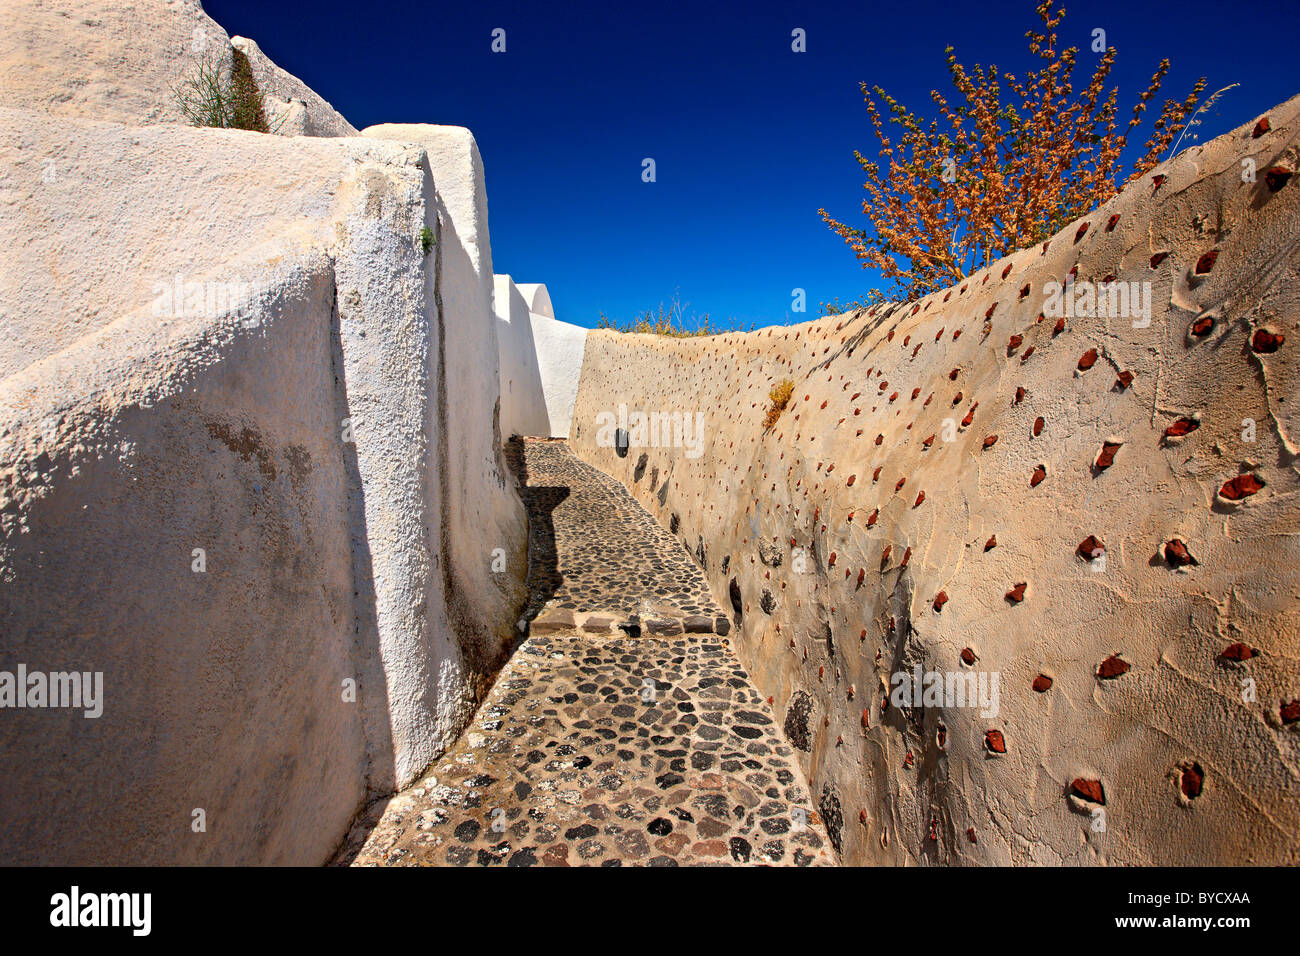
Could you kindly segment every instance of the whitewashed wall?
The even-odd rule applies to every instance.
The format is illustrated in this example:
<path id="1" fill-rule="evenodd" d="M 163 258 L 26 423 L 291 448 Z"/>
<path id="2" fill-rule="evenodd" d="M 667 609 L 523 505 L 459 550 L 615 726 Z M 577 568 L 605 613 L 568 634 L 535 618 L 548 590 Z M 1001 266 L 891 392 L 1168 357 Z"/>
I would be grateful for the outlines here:
<path id="1" fill-rule="evenodd" d="M 511 434 L 548 437 L 568 437 L 582 366 L 587 330 L 555 319 L 551 299 L 545 284 L 515 284 L 509 276 L 497 275 L 496 280 L 496 307 L 499 325 L 502 408 L 502 434 L 508 438 Z"/>
<path id="2" fill-rule="evenodd" d="M 498 322 L 501 409 L 501 432 L 503 439 L 512 436 L 547 436 L 552 435 L 533 335 L 529 306 L 521 292 L 508 275 L 496 275 L 495 280 L 494 304 Z"/>
<path id="3" fill-rule="evenodd" d="M 530 316 L 540 375 L 550 427 L 550 435 L 554 437 L 568 437 L 579 385 L 588 330 L 533 312 Z"/>
<path id="4" fill-rule="evenodd" d="M 0 240 L 34 251 L 0 271 L 0 668 L 104 672 L 104 715 L 31 709 L 0 723 L 0 863 L 321 863 L 329 857 L 365 800 L 408 783 L 461 732 L 504 655 L 524 596 L 525 526 L 522 504 L 499 458 L 497 353 L 482 167 L 468 130 L 420 126 L 425 144 L 368 138 L 313 139 L 177 127 L 141 128 L 0 108 L 0 151 L 12 202 L 0 215 Z M 253 292 L 246 311 L 154 312 L 154 292 L 181 274 L 186 282 L 247 282 Z M 98 304 L 82 325 L 69 318 L 69 301 Z M 438 239 L 427 256 L 420 245 L 422 227 Z M 195 810 L 204 811 L 205 835 L 191 830 Z"/>

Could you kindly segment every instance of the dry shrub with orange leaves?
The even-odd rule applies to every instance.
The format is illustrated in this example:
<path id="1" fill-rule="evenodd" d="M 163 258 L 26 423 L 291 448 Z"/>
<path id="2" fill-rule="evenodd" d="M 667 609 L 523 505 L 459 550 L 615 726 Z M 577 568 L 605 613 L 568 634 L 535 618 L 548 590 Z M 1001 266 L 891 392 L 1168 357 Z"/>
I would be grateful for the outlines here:
<path id="1" fill-rule="evenodd" d="M 1056 29 L 1066 13 L 1047 0 L 1036 7 L 1044 31 L 1028 30 L 1029 50 L 1043 61 L 1043 68 L 1020 79 L 993 66 L 968 71 L 957 61 L 952 46 L 946 49 L 949 72 L 965 104 L 954 106 L 936 90 L 930 95 L 941 116 L 927 123 L 879 88 L 861 84 L 867 109 L 882 146 L 879 163 L 854 153 L 866 177 L 863 207 L 873 233 L 838 222 L 823 209 L 818 212 L 867 267 L 875 267 L 894 284 L 894 296 L 910 301 L 947 287 L 1005 255 L 1044 240 L 1071 221 L 1113 197 L 1124 185 L 1153 168 L 1187 121 L 1206 83 L 1202 77 L 1183 101 L 1166 100 L 1141 157 L 1123 180 L 1119 157 L 1169 70 L 1169 59 L 1163 59 L 1121 133 L 1117 125 L 1117 87 L 1102 95 L 1117 52 L 1107 47 L 1088 86 L 1076 98 L 1070 81 L 1078 48 L 1059 50 Z M 903 131 L 896 144 L 887 134 L 873 92 Z M 1001 102 L 1003 81 L 1014 102 Z"/>
<path id="2" fill-rule="evenodd" d="M 769 394 L 770 404 L 765 417 L 764 426 L 765 430 L 773 427 L 788 404 L 794 389 L 794 382 L 789 379 L 785 379 L 773 386 Z"/>

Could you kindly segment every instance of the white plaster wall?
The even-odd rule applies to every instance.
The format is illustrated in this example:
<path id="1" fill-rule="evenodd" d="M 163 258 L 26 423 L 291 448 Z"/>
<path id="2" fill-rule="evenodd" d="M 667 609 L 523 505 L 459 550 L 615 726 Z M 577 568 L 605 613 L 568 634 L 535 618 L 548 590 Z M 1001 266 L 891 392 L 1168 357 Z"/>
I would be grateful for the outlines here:
<path id="1" fill-rule="evenodd" d="M 239 131 L 143 129 L 131 136 L 115 123 L 85 120 L 66 127 L 62 118 L 48 117 L 51 129 L 68 129 L 69 136 L 29 138 L 44 114 L 0 107 L 0 147 L 19 164 L 0 186 L 11 207 L 0 219 L 0 245 L 27 250 L 22 259 L 0 262 L 0 326 L 6 338 L 0 351 L 0 376 L 13 373 L 26 364 L 59 351 L 126 314 L 151 307 L 158 285 L 195 277 L 202 266 L 225 259 L 229 251 L 262 246 L 284 252 L 332 240 L 333 194 L 350 160 L 344 145 L 310 139 L 282 149 L 272 149 L 263 134 Z M 275 160 L 259 167 L 240 168 L 249 156 Z M 148 183 L 155 193 L 136 192 L 132 183 Z M 203 179 L 201 170 L 212 170 L 213 179 Z M 122 191 L 107 185 L 124 182 Z"/>
<path id="2" fill-rule="evenodd" d="M 321 863 L 365 797 L 368 761 L 392 761 L 383 748 L 372 754 L 359 705 L 343 701 L 340 682 L 379 654 L 373 635 L 356 633 L 347 490 L 356 459 L 338 440 L 339 395 L 332 369 L 330 331 L 333 285 L 329 257 L 309 252 L 276 263 L 238 263 L 261 276 L 256 327 L 228 315 L 160 324 L 149 312 L 135 313 L 0 382 L 0 634 L 0 669 L 103 671 L 105 708 L 97 720 L 69 710 L 6 710 L 0 725 L 0 860 L 7 864 Z M 205 813 L 206 833 L 191 831 L 195 808 Z M 205 552 L 206 572 L 193 571 L 194 548 Z M 382 696 L 382 684 L 361 693 Z"/>
<path id="3" fill-rule="evenodd" d="M 551 436 L 551 430 L 533 336 L 528 305 L 520 291 L 508 275 L 495 275 L 494 304 L 498 321 L 499 367 L 501 403 L 501 434 L 504 440 L 514 435 L 527 436 Z"/>
<path id="4" fill-rule="evenodd" d="M 526 303 L 528 311 L 550 318 L 555 318 L 554 311 L 547 287 L 543 284 L 533 283 L 517 285 L 521 295 Z"/>
<path id="5" fill-rule="evenodd" d="M 443 424 L 435 459 L 445 472 L 445 494 L 440 515 L 442 569 L 449 616 L 463 654 L 464 677 L 457 679 L 476 690 L 446 727 L 462 726 L 470 719 L 475 703 L 487 689 L 515 636 L 514 623 L 523 604 L 527 529 L 523 506 L 503 458 L 500 420 L 497 321 L 493 308 L 493 274 L 487 215 L 487 195 L 482 161 L 472 134 L 465 128 L 422 124 L 384 124 L 363 130 L 364 137 L 402 142 L 426 155 L 436 185 L 433 200 L 437 213 L 437 246 L 433 255 L 440 293 L 437 312 L 444 343 L 434 367 Z"/>
<path id="6" fill-rule="evenodd" d="M 53 255 L 5 259 L 0 274 L 0 668 L 104 670 L 108 697 L 101 720 L 37 710 L 0 723 L 0 861 L 47 863 L 319 863 L 327 859 L 365 799 L 407 783 L 463 730 L 522 601 L 524 528 L 518 497 L 492 465 L 497 387 L 495 331 L 484 282 L 466 252 L 477 234 L 463 201 L 481 202 L 481 167 L 464 130 L 438 159 L 444 186 L 435 188 L 430 157 L 421 146 L 370 139 L 300 139 L 180 127 L 137 128 L 7 109 L 0 118 L 0 161 L 8 172 L 0 236 L 46 243 Z M 255 294 L 249 314 L 157 315 L 151 309 L 154 286 L 179 272 L 189 281 L 248 281 Z M 489 578 L 493 526 L 512 559 Z M 79 325 L 67 302 L 104 302 L 94 321 Z M 192 809 L 208 814 L 208 839 L 190 838 Z M 440 237 L 433 254 L 420 250 L 425 225 Z M 207 551 L 207 572 L 190 570 L 194 547 Z M 51 183 L 41 176 L 50 155 L 64 171 Z M 342 699 L 348 678 L 360 685 L 355 703 Z M 95 227 L 113 222 L 108 243 Z"/>
<path id="7" fill-rule="evenodd" d="M 169 90 L 191 74 L 204 52 L 219 55 L 230 48 L 233 38 L 204 12 L 198 0 L 136 0 L 128 5 L 116 0 L 5 0 L 0 18 L 0 106 L 34 109 L 60 116 L 89 117 L 137 125 L 186 122 Z M 250 39 L 235 38 L 248 57 L 260 89 L 267 97 L 268 114 L 277 112 L 292 99 L 295 119 L 277 130 L 283 135 L 356 136 L 356 130 L 332 106 L 300 80 L 272 63 Z"/>
<path id="8" fill-rule="evenodd" d="M 588 330 L 536 313 L 531 313 L 530 318 L 541 380 L 552 437 L 568 437 L 582 369 L 585 346 Z M 545 301 L 549 307 L 549 296 Z"/>

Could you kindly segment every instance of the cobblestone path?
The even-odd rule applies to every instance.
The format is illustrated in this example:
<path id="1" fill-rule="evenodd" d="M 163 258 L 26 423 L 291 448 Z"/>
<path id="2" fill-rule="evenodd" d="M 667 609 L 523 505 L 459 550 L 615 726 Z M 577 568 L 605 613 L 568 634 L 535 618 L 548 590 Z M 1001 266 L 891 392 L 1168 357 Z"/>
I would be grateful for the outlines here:
<path id="1" fill-rule="evenodd" d="M 373 805 L 351 834 L 338 859 L 358 865 L 833 865 L 835 861 L 801 773 L 771 711 L 727 645 L 725 617 L 712 600 L 703 576 L 676 542 L 612 479 L 579 461 L 562 442 L 529 441 L 514 450 L 526 471 L 531 536 L 529 577 L 536 619 L 530 635 L 512 655 L 463 738 L 410 789 Z M 565 626 L 557 608 L 583 626 Z"/>
<path id="2" fill-rule="evenodd" d="M 713 599 L 704 575 L 683 546 L 638 504 L 616 480 L 579 460 L 562 441 L 529 441 L 510 445 L 513 467 L 526 481 L 523 492 L 529 510 L 530 532 L 529 586 L 532 597 L 528 611 L 534 633 L 577 626 L 592 631 L 615 629 L 664 635 L 707 632 L 729 633 L 730 621 Z"/>

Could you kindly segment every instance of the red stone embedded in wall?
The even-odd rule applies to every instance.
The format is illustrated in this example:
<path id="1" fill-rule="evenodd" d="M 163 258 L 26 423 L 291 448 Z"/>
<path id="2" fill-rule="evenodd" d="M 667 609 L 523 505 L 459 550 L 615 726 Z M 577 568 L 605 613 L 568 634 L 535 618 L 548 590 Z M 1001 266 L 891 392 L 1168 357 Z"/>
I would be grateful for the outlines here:
<path id="1" fill-rule="evenodd" d="M 1194 799 L 1200 796 L 1203 788 L 1204 772 L 1199 763 L 1192 761 L 1180 765 L 1180 789 L 1187 798 Z"/>
<path id="2" fill-rule="evenodd" d="M 975 654 L 971 648 L 967 647 L 960 652 L 961 661 L 968 666 L 973 666 L 977 659 Z"/>
<path id="3" fill-rule="evenodd" d="M 1030 483 L 1030 487 L 1035 487 L 1045 479 L 1047 473 L 1045 468 L 1042 464 L 1035 467 L 1035 468 L 1031 476 Z"/>
<path id="4" fill-rule="evenodd" d="M 1093 560 L 1099 557 L 1105 553 L 1105 548 L 1103 543 L 1094 535 L 1090 535 L 1081 541 L 1076 550 L 1079 556 L 1087 560 Z"/>
<path id="5" fill-rule="evenodd" d="M 1190 565 L 1194 566 L 1199 564 L 1191 554 L 1186 545 L 1181 539 L 1173 538 L 1165 544 L 1164 555 L 1167 563 L 1174 567 L 1181 567 Z"/>
<path id="6" fill-rule="evenodd" d="M 1165 429 L 1163 433 L 1165 437 L 1181 437 L 1186 435 L 1200 427 L 1200 423 L 1194 419 L 1190 418 L 1180 418 Z"/>
<path id="7" fill-rule="evenodd" d="M 933 601 L 933 606 L 935 611 L 941 611 L 943 607 L 948 601 L 949 599 L 945 591 L 941 591 L 936 596 Z"/>
<path id="8" fill-rule="evenodd" d="M 1289 181 L 1293 174 L 1293 171 L 1283 166 L 1274 166 L 1265 172 L 1265 182 L 1271 192 L 1276 192 L 1283 188 Z"/>
<path id="9" fill-rule="evenodd" d="M 987 730 L 985 736 L 985 747 L 989 752 L 997 754 L 1002 754 L 1006 753 L 1006 748 L 1004 736 L 999 730 Z"/>
<path id="10" fill-rule="evenodd" d="M 1092 779 L 1076 778 L 1071 782 L 1070 789 L 1072 794 L 1081 799 L 1101 805 L 1105 805 L 1104 790 L 1100 781 Z"/>
<path id="11" fill-rule="evenodd" d="M 1241 662 L 1252 658 L 1259 654 L 1257 650 L 1242 642 L 1238 642 L 1229 645 L 1221 651 L 1219 656 L 1224 659 L 1235 662 Z"/>
<path id="12" fill-rule="evenodd" d="M 1216 249 L 1205 253 L 1199 257 L 1195 267 L 1195 275 L 1207 275 L 1213 269 L 1218 257 L 1219 251 Z"/>
<path id="13" fill-rule="evenodd" d="M 1010 590 L 1006 593 L 1005 597 L 1010 603 L 1017 604 L 1023 602 L 1027 585 L 1027 582 L 1022 582 L 1017 584 Z"/>
<path id="14" fill-rule="evenodd" d="M 1097 670 L 1097 677 L 1108 680 L 1117 678 L 1130 671 L 1131 665 L 1116 655 L 1111 655 L 1101 662 Z"/>
<path id="15" fill-rule="evenodd" d="M 1264 482 L 1253 474 L 1243 474 L 1225 483 L 1221 488 L 1219 494 L 1224 498 L 1230 501 L 1238 501 L 1255 494 L 1265 486 Z"/>
<path id="16" fill-rule="evenodd" d="M 1044 693 L 1052 687 L 1053 683 L 1053 679 L 1043 674 L 1039 674 L 1032 683 L 1032 689 L 1038 693 Z"/>
<path id="17" fill-rule="evenodd" d="M 1270 120 L 1268 116 L 1264 116 L 1256 124 L 1252 131 L 1252 138 L 1258 138 L 1269 132 L 1271 128 Z"/>
<path id="18" fill-rule="evenodd" d="M 1121 446 L 1119 443 L 1105 442 L 1101 451 L 1095 463 L 1097 470 L 1106 470 L 1113 464 L 1115 456 Z"/>
<path id="19" fill-rule="evenodd" d="M 1078 362 L 1078 369 L 1082 371 L 1086 371 L 1092 368 L 1096 363 L 1098 356 L 1098 351 L 1094 348 L 1086 351 L 1080 358 Z"/>
<path id="20" fill-rule="evenodd" d="M 1251 342 L 1251 348 L 1255 353 L 1264 354 L 1271 354 L 1277 352 L 1286 339 L 1282 333 L 1273 333 L 1263 329 L 1258 329 L 1254 332 Z"/>

